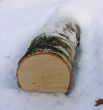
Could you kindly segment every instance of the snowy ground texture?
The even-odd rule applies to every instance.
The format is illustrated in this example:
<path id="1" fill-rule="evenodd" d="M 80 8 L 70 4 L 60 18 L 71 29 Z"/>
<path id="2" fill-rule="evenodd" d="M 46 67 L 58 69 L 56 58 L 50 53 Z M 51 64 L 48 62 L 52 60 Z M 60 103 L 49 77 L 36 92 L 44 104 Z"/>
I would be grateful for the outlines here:
<path id="1" fill-rule="evenodd" d="M 103 105 L 95 107 L 95 100 L 99 98 L 103 98 L 103 14 L 103 0 L 0 0 L 0 110 L 103 110 Z M 29 46 L 32 39 L 38 35 L 40 31 L 50 18 L 54 16 L 57 12 L 62 13 L 69 17 L 69 18 L 74 19 L 77 21 L 81 28 L 81 44 L 78 50 L 76 61 L 74 67 L 74 72 L 75 80 L 74 85 L 71 91 L 67 97 L 63 94 L 48 94 L 30 93 L 22 91 L 18 86 L 16 80 L 16 74 L 17 64 L 20 58 L 22 57 Z"/>

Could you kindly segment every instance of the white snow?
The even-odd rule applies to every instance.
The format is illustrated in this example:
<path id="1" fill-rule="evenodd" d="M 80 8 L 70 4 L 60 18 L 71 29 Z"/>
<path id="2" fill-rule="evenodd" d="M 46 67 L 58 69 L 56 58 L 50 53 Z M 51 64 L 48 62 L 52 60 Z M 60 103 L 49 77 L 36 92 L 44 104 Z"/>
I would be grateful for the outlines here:
<path id="1" fill-rule="evenodd" d="M 95 101 L 99 98 L 103 98 L 103 19 L 103 1 L 101 0 L 0 0 L 0 110 L 103 110 L 103 105 L 95 107 Z M 74 66 L 74 85 L 68 96 L 66 96 L 63 94 L 54 94 L 32 93 L 26 92 L 21 90 L 18 86 L 16 80 L 16 74 L 17 64 L 20 58 L 22 57 L 29 46 L 32 39 L 38 35 L 45 24 L 48 23 L 48 20 L 53 17 L 56 13 L 60 13 L 65 15 L 74 20 L 77 21 L 81 28 L 81 39 L 80 48 L 78 49 L 77 56 Z"/>

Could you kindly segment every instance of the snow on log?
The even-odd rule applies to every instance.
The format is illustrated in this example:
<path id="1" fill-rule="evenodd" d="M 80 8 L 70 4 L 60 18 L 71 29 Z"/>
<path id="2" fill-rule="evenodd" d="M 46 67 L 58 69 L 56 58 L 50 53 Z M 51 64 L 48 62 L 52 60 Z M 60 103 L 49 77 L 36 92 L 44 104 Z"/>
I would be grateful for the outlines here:
<path id="1" fill-rule="evenodd" d="M 16 75 L 18 84 L 23 90 L 30 91 L 40 92 L 57 93 L 67 93 L 69 89 L 71 81 L 72 71 L 72 65 L 74 61 L 76 48 L 78 46 L 80 38 L 80 29 L 78 25 L 74 23 L 70 20 L 63 18 L 54 20 L 56 19 L 51 20 L 47 25 L 46 24 L 42 30 L 41 34 L 34 38 L 34 40 L 32 41 L 30 46 L 25 54 L 21 59 L 18 64 L 17 74 Z"/>

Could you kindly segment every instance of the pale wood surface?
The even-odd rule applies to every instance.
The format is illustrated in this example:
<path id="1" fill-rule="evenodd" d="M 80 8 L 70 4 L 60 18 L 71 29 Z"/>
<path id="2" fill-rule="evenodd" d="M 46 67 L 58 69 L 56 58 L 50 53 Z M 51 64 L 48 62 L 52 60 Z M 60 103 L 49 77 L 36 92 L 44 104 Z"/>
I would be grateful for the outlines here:
<path id="1" fill-rule="evenodd" d="M 29 57 L 24 59 L 19 65 L 17 76 L 18 81 L 22 89 L 30 91 L 43 92 L 63 92 L 63 93 L 67 92 L 68 87 L 70 83 L 70 78 L 71 76 L 70 71 L 67 65 L 58 57 L 54 55 L 48 54 L 36 54 L 38 55 L 33 55 Z"/>

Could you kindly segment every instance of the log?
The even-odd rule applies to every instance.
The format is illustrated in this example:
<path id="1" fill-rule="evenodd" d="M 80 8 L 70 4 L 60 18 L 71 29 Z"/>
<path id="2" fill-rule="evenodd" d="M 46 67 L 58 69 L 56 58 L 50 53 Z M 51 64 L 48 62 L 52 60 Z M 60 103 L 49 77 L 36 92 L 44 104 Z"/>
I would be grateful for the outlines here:
<path id="1" fill-rule="evenodd" d="M 16 76 L 18 84 L 23 90 L 30 91 L 40 92 L 55 93 L 67 93 L 69 90 L 71 82 L 72 77 L 72 66 L 75 58 L 75 54 L 76 48 L 79 44 L 80 36 L 80 29 L 78 25 L 67 19 L 61 18 L 63 19 L 55 20 L 51 21 L 49 25 L 48 23 L 42 30 L 41 34 L 34 38 L 34 40 L 32 41 L 30 46 L 25 54 L 20 60 L 18 64 L 18 66 Z"/>
<path id="2" fill-rule="evenodd" d="M 98 106 L 103 105 L 103 99 L 98 99 L 97 101 L 96 99 L 96 103 L 95 106 Z"/>

